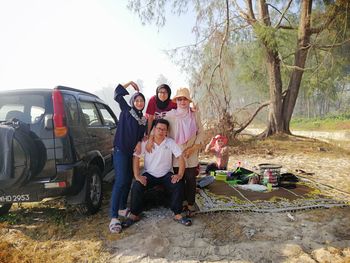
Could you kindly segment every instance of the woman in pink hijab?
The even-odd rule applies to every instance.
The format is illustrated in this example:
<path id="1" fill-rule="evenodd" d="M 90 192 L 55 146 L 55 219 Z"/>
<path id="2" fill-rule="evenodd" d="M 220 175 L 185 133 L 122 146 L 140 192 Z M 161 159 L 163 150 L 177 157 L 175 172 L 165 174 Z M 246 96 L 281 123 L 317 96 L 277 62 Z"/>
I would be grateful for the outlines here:
<path id="1" fill-rule="evenodd" d="M 186 162 L 186 167 L 183 179 L 184 183 L 184 201 L 188 203 L 185 207 L 188 216 L 191 216 L 191 212 L 195 211 L 194 207 L 196 190 L 196 177 L 198 173 L 197 169 L 199 162 L 198 157 L 200 148 L 201 148 L 204 137 L 203 127 L 200 118 L 200 114 L 198 109 L 194 110 L 190 108 L 191 99 L 189 89 L 185 88 L 179 88 L 176 93 L 173 100 L 177 105 L 177 109 L 174 109 L 166 113 L 166 119 L 170 122 L 170 127 L 168 136 L 174 139 L 181 148 Z M 178 164 L 175 158 L 173 164 L 175 174 L 178 169 Z"/>

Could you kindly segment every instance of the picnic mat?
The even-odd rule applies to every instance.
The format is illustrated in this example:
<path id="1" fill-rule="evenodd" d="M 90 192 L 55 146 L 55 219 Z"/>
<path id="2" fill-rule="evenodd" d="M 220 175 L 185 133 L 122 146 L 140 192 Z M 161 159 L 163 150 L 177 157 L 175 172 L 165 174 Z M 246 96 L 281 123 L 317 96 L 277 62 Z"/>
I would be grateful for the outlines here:
<path id="1" fill-rule="evenodd" d="M 223 181 L 215 181 L 206 187 L 199 190 L 196 196 L 196 204 L 200 213 L 222 211 L 234 211 L 241 212 L 245 211 L 258 212 L 282 212 L 302 210 L 308 209 L 338 207 L 346 206 L 350 205 L 349 198 L 340 199 L 332 196 L 326 187 L 322 187 L 309 181 L 300 178 L 299 182 L 295 183 L 293 188 L 287 187 L 273 187 L 271 191 L 260 192 L 243 189 L 236 185 L 230 185 Z"/>

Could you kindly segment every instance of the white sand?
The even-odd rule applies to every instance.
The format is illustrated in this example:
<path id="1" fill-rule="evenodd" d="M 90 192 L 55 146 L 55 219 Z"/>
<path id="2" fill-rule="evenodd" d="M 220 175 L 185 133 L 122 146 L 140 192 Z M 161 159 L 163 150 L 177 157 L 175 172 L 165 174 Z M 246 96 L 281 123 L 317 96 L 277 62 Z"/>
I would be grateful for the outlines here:
<path id="1" fill-rule="evenodd" d="M 163 208 L 155 209 L 145 212 L 145 217 L 138 223 L 125 230 L 126 237 L 106 244 L 113 254 L 109 262 L 252 262 L 350 262 L 350 207 L 342 208 L 322 209 L 292 213 L 265 214 L 255 213 L 229 213 L 231 212 L 197 215 L 193 220 L 193 226 L 186 227 L 174 222 L 170 210 Z M 268 154 L 264 156 L 258 155 L 240 156 L 239 160 L 247 167 L 262 163 L 277 163 L 283 165 L 284 171 L 295 172 L 296 168 L 315 174 L 309 177 L 350 192 L 350 162 L 346 157 L 334 159 L 330 157 L 312 157 L 302 153 L 295 155 L 275 156 Z M 230 167 L 237 161 L 231 155 Z"/>

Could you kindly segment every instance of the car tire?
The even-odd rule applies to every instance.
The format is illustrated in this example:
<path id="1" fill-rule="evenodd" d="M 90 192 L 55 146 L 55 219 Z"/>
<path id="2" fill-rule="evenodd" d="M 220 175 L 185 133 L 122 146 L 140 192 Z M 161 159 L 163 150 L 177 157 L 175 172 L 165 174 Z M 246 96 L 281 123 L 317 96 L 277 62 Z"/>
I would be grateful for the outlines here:
<path id="1" fill-rule="evenodd" d="M 2 183 L 7 187 L 5 188 L 16 188 L 20 186 L 23 182 L 29 179 L 30 173 L 31 160 L 31 156 L 29 148 L 30 148 L 30 144 L 28 143 L 28 139 L 26 135 L 20 132 L 16 131 L 13 138 L 13 145 L 12 147 L 13 151 L 13 155 L 12 159 L 13 165 L 12 177 Z"/>
<path id="2" fill-rule="evenodd" d="M 97 213 L 99 210 L 101 206 L 103 197 L 102 184 L 102 177 L 100 169 L 96 166 L 89 166 L 89 170 L 86 178 L 86 182 L 84 203 L 79 206 L 79 211 L 83 214 L 87 215 L 91 215 Z"/>
<path id="3" fill-rule="evenodd" d="M 6 203 L 4 204 L 0 204 L 0 216 L 6 215 L 8 213 L 12 206 L 12 203 Z"/>
<path id="4" fill-rule="evenodd" d="M 5 125 L 14 128 L 13 136 L 6 139 L 12 139 L 12 162 L 10 171 L 7 172 L 7 177 L 3 178 L 0 188 L 4 189 L 11 189 L 19 188 L 22 184 L 30 179 L 34 176 L 39 172 L 39 168 L 42 169 L 43 165 L 42 166 L 43 161 L 41 155 L 43 154 L 39 154 L 39 149 L 33 134 L 25 124 L 20 122 L 18 123 L 9 123 Z M 41 166 L 40 168 L 39 163 Z"/>

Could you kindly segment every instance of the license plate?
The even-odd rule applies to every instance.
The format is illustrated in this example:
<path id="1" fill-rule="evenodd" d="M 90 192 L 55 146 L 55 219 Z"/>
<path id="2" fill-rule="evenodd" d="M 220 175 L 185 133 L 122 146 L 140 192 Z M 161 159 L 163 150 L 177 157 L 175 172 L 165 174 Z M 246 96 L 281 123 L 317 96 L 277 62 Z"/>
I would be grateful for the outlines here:
<path id="1" fill-rule="evenodd" d="M 30 201 L 30 194 L 14 194 L 12 195 L 1 195 L 0 198 L 0 203 L 9 203 L 22 202 L 26 202 Z"/>

